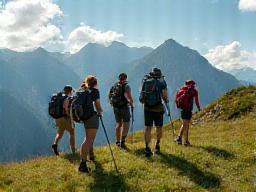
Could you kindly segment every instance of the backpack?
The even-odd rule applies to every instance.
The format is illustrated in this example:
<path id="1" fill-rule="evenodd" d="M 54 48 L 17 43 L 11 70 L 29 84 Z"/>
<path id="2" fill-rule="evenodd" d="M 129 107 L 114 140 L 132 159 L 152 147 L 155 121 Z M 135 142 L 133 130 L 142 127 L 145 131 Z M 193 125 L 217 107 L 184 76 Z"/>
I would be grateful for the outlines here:
<path id="1" fill-rule="evenodd" d="M 184 110 L 188 110 L 190 109 L 192 104 L 193 94 L 194 87 L 192 86 L 184 86 L 182 87 L 177 91 L 175 99 L 176 104 L 177 108 L 183 109 Z"/>
<path id="2" fill-rule="evenodd" d="M 140 95 L 140 99 L 139 97 L 140 102 L 147 106 L 152 107 L 157 105 L 161 103 L 162 101 L 161 95 L 161 91 L 158 85 L 159 85 L 159 78 L 154 78 L 150 76 L 146 75 L 143 80 L 142 89 Z"/>
<path id="3" fill-rule="evenodd" d="M 91 96 L 91 90 L 87 88 L 88 89 L 80 89 L 80 90 L 76 92 L 76 94 L 73 99 L 71 106 L 71 112 L 72 118 L 75 122 L 79 122 L 84 121 L 90 118 L 94 113 L 93 102 Z"/>
<path id="4" fill-rule="evenodd" d="M 128 103 L 128 102 L 124 94 L 125 94 L 125 86 L 128 84 L 123 84 L 117 83 L 111 88 L 110 93 L 110 98 L 109 96 L 110 102 L 113 106 L 113 107 L 117 108 L 121 108 L 127 105 Z"/>
<path id="5" fill-rule="evenodd" d="M 66 114 L 64 112 L 63 105 L 64 101 L 67 97 L 66 95 L 61 92 L 60 92 L 53 94 L 51 97 L 51 99 L 48 106 L 48 112 L 51 117 L 55 119 L 56 119 L 66 116 Z"/>

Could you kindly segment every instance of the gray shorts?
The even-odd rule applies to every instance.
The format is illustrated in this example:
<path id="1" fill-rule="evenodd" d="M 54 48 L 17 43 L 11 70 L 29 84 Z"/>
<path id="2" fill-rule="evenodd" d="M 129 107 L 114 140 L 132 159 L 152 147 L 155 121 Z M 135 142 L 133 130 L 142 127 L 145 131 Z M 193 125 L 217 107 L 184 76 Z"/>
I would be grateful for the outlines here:
<path id="1" fill-rule="evenodd" d="M 118 108 L 114 108 L 114 110 L 115 118 L 116 122 L 130 122 L 130 120 L 131 116 L 129 107 L 127 106 L 128 107 Z"/>
<path id="2" fill-rule="evenodd" d="M 84 121 L 84 125 L 85 129 L 89 129 L 87 128 L 92 129 L 98 129 L 99 125 L 99 118 L 97 114 L 95 113 L 93 116 L 88 119 Z"/>

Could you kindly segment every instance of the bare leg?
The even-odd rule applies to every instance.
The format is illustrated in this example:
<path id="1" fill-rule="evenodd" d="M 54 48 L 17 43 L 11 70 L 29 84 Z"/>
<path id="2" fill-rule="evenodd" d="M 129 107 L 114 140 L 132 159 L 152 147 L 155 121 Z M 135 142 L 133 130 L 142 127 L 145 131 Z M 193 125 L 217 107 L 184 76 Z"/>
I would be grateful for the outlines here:
<path id="1" fill-rule="evenodd" d="M 161 140 L 163 134 L 162 127 L 157 127 L 156 131 L 157 133 L 157 144 L 159 145 L 160 144 L 160 140 Z"/>
<path id="2" fill-rule="evenodd" d="M 144 136 L 146 147 L 149 147 L 149 145 L 151 141 L 151 133 L 152 127 L 146 126 L 145 129 Z"/>
<path id="3" fill-rule="evenodd" d="M 69 132 L 70 134 L 70 147 L 73 154 L 75 153 L 75 132 L 73 127 Z"/>
<path id="4" fill-rule="evenodd" d="M 54 143 L 54 144 L 58 145 L 59 140 L 61 139 L 64 133 L 63 131 L 58 130 L 58 131 L 55 138 Z"/>
<path id="5" fill-rule="evenodd" d="M 188 141 L 189 133 L 189 128 L 190 120 L 184 120 L 185 130 L 184 128 L 185 134 L 185 141 Z"/>
<path id="6" fill-rule="evenodd" d="M 130 122 L 123 122 L 122 138 L 122 141 L 125 141 L 126 138 L 129 130 Z"/>
<path id="7" fill-rule="evenodd" d="M 96 136 L 97 130 L 98 129 L 87 128 L 86 131 L 86 137 L 84 141 L 81 146 L 80 154 L 82 161 L 86 161 L 92 147 L 93 147 L 93 143 Z"/>
<path id="8" fill-rule="evenodd" d="M 116 141 L 119 142 L 120 142 L 121 136 L 121 132 L 122 122 L 117 122 L 116 125 Z"/>

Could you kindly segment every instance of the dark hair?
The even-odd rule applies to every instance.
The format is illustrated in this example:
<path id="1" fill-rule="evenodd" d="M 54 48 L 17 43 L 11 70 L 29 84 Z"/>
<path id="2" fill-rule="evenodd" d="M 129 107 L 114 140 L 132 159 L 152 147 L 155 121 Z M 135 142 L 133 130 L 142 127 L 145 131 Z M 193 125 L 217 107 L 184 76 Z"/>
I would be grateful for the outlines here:
<path id="1" fill-rule="evenodd" d="M 150 72 L 150 75 L 153 77 L 161 77 L 162 75 L 161 70 L 159 68 L 155 67 L 151 69 L 153 70 Z"/>
<path id="2" fill-rule="evenodd" d="M 122 73 L 120 74 L 119 75 L 119 80 L 126 80 L 127 78 L 127 74 L 126 73 Z"/>
<path id="3" fill-rule="evenodd" d="M 71 92 L 73 89 L 71 85 L 66 85 L 63 89 L 64 92 Z"/>
<path id="4" fill-rule="evenodd" d="M 185 83 L 185 85 L 195 85 L 196 84 L 194 80 L 187 80 Z"/>
<path id="5" fill-rule="evenodd" d="M 81 85 L 81 87 L 85 87 L 92 88 L 96 86 L 97 84 L 97 78 L 95 76 L 91 75 L 90 75 L 86 77 Z"/>

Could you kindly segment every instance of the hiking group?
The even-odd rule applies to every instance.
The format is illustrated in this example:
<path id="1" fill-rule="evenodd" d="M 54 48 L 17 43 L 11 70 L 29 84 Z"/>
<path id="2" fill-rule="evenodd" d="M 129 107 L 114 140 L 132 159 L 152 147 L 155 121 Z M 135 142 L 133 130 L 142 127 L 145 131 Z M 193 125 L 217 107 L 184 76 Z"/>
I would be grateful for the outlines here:
<path id="1" fill-rule="evenodd" d="M 86 163 L 88 159 L 92 161 L 95 160 L 93 149 L 93 145 L 99 125 L 100 121 L 105 132 L 108 142 L 109 140 L 103 123 L 102 116 L 103 111 L 100 100 L 100 93 L 98 89 L 98 82 L 95 76 L 89 75 L 84 80 L 73 96 L 74 90 L 70 85 L 65 86 L 63 91 L 52 95 L 49 105 L 49 114 L 56 120 L 57 133 L 52 148 L 55 154 L 59 156 L 58 147 L 58 143 L 62 136 L 65 130 L 69 132 L 70 136 L 70 145 L 72 153 L 75 154 L 75 123 L 83 123 L 85 130 L 85 137 L 80 149 L 80 156 L 81 160 L 79 168 L 79 172 L 90 172 Z M 144 121 L 145 129 L 144 134 L 145 148 L 144 154 L 149 158 L 153 153 L 150 146 L 151 138 L 151 131 L 154 124 L 156 128 L 156 142 L 154 148 L 156 154 L 160 154 L 160 143 L 163 133 L 163 116 L 166 111 L 170 117 L 170 111 L 167 84 L 162 74 L 161 70 L 157 68 L 153 68 L 151 72 L 144 76 L 139 99 L 144 107 Z M 127 74 L 121 73 L 118 77 L 118 81 L 110 88 L 108 95 L 109 101 L 114 113 L 116 124 L 115 130 L 116 142 L 116 146 L 122 149 L 128 149 L 125 143 L 127 137 L 130 125 L 131 123 L 133 128 L 133 117 L 134 103 L 130 85 L 128 83 L 128 79 Z M 177 91 L 175 99 L 176 105 L 181 111 L 182 125 L 177 136 L 174 140 L 179 144 L 184 144 L 184 146 L 191 146 L 188 138 L 190 119 L 191 121 L 194 99 L 199 111 L 201 110 L 198 98 L 198 92 L 195 86 L 196 83 L 192 80 L 187 80 L 184 86 Z M 184 142 L 181 141 L 184 134 Z M 112 154 L 110 145 L 109 146 Z"/>

